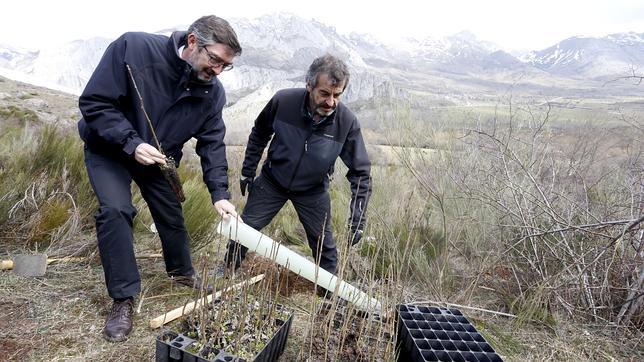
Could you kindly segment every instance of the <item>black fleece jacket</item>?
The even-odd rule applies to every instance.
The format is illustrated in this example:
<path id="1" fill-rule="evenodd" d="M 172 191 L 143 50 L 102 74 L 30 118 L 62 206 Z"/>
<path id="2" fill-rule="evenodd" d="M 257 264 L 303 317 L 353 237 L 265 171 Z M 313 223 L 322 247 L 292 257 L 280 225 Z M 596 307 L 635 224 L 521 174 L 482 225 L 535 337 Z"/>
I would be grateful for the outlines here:
<path id="1" fill-rule="evenodd" d="M 129 32 L 123 35 L 109 45 L 79 99 L 79 105 L 83 118 L 78 122 L 79 134 L 89 149 L 107 154 L 120 152 L 132 156 L 137 146 L 144 142 L 156 146 L 150 128 L 142 111 L 139 99 L 126 68 L 127 63 L 131 68 L 139 90 L 144 101 L 145 109 L 151 119 L 162 148 L 166 155 L 174 158 L 177 163 L 181 160 L 183 145 L 194 136 L 197 140 L 196 152 L 200 156 L 204 180 L 211 194 L 213 202 L 223 199 L 229 199 L 226 155 L 224 142 L 225 126 L 222 117 L 222 110 L 226 101 L 224 89 L 218 79 L 205 83 L 191 80 L 191 66 L 179 57 L 178 48 L 186 43 L 187 32 L 175 32 L 169 38 L 161 35 Z"/>
<path id="2" fill-rule="evenodd" d="M 337 158 L 340 157 L 348 168 L 346 176 L 351 186 L 351 224 L 363 228 L 366 215 L 366 208 L 371 192 L 370 163 L 357 118 L 343 103 L 339 103 L 334 113 L 316 125 L 308 114 L 306 106 L 309 94 L 305 89 L 285 89 L 277 92 L 260 113 L 256 120 L 248 140 L 242 172 L 244 177 L 254 177 L 264 149 L 271 139 L 267 157 L 261 172 L 286 192 L 300 193 L 326 189 Z"/>

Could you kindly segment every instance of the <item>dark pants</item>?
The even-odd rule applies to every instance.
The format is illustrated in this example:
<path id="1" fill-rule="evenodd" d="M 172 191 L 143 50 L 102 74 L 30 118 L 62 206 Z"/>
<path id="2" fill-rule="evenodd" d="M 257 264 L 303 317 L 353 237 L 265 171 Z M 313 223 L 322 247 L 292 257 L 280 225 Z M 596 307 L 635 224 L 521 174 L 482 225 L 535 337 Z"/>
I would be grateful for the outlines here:
<path id="1" fill-rule="evenodd" d="M 245 207 L 241 216 L 243 222 L 259 231 L 271 222 L 274 217 L 288 200 L 292 202 L 300 221 L 304 227 L 309 245 L 314 259 L 319 262 L 320 267 L 335 274 L 337 263 L 337 253 L 336 246 L 331 229 L 331 218 L 330 197 L 328 192 L 322 189 L 316 192 L 303 194 L 288 193 L 275 185 L 261 174 L 254 182 Z M 230 240 L 228 245 L 228 249 L 225 260 L 230 267 L 234 261 L 237 267 L 244 258 L 248 248 Z"/>
<path id="2" fill-rule="evenodd" d="M 95 216 L 99 251 L 109 295 L 113 298 L 124 298 L 134 296 L 141 290 L 139 273 L 133 247 L 133 220 L 137 212 L 132 204 L 131 181 L 135 180 L 149 208 L 160 237 L 167 271 L 169 275 L 190 275 L 194 273 L 190 255 L 188 237 L 184 222 L 181 205 L 157 166 L 143 166 L 125 155 L 118 156 L 120 151 L 115 152 L 115 156 L 92 151 L 85 147 L 85 163 L 90 181 L 99 203 L 99 208 Z"/>

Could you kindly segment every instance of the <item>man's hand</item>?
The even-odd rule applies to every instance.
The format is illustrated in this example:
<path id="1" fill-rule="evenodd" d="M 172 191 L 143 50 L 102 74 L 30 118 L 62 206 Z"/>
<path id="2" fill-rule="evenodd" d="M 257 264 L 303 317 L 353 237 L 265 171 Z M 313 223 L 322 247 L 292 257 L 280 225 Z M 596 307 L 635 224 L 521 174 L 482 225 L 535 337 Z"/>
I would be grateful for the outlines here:
<path id="1" fill-rule="evenodd" d="M 241 176 L 240 181 L 241 196 L 245 196 L 246 192 L 247 189 L 248 191 L 249 196 L 253 185 L 252 185 L 254 178 L 250 177 Z"/>
<path id="2" fill-rule="evenodd" d="M 238 216 L 234 205 L 227 200 L 225 198 L 214 203 L 214 206 L 218 214 L 220 215 L 226 220 L 230 217 L 236 217 Z"/>
<path id="3" fill-rule="evenodd" d="M 363 235 L 363 230 L 359 229 L 356 227 L 351 226 L 350 229 L 350 236 L 351 246 L 355 246 L 361 239 Z"/>
<path id="4" fill-rule="evenodd" d="M 135 150 L 134 155 L 136 161 L 143 165 L 151 165 L 157 163 L 164 165 L 166 164 L 165 156 L 161 152 L 151 145 L 147 143 L 142 143 L 137 146 Z"/>

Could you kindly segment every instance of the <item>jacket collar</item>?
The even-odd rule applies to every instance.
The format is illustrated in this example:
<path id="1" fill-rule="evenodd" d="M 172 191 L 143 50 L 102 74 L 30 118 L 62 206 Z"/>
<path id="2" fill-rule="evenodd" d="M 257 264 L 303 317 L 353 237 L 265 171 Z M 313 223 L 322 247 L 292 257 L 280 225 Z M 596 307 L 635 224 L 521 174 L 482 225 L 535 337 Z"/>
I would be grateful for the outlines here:
<path id="1" fill-rule="evenodd" d="M 176 67 L 180 67 L 184 68 L 186 65 L 190 67 L 188 63 L 185 60 L 181 59 L 177 51 L 182 46 L 187 45 L 187 35 L 188 35 L 186 31 L 174 31 L 170 36 L 168 43 L 168 53 L 171 54 L 170 58 L 172 59 L 173 63 Z"/>

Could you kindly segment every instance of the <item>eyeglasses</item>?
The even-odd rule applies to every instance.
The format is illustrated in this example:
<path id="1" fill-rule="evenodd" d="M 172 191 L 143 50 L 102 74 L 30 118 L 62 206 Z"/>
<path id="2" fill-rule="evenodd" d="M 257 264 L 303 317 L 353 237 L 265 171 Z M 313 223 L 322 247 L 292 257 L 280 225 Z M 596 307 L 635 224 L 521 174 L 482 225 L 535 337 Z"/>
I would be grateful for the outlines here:
<path id="1" fill-rule="evenodd" d="M 232 63 L 227 63 L 218 56 L 207 49 L 206 46 L 201 46 L 199 47 L 203 48 L 208 56 L 208 62 L 211 67 L 215 67 L 216 68 L 221 67 L 223 72 L 224 71 L 228 71 L 234 68 Z"/>

